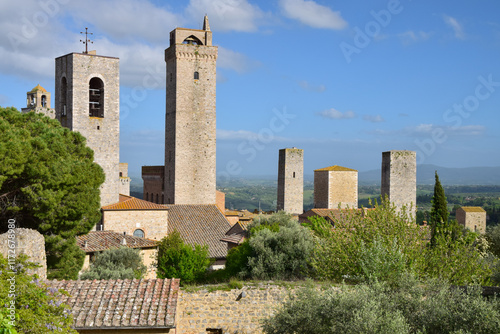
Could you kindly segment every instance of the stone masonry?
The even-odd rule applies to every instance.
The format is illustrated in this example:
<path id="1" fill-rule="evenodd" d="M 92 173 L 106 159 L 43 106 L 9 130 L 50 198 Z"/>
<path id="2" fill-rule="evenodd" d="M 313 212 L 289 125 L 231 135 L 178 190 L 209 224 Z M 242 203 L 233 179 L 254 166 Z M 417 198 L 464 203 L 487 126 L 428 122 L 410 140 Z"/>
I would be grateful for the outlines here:
<path id="1" fill-rule="evenodd" d="M 176 322 L 177 326 L 176 333 L 181 334 L 232 333 L 262 333 L 260 321 L 274 313 L 275 308 L 282 304 L 287 298 L 290 291 L 283 287 L 263 284 L 262 286 L 245 286 L 241 289 L 235 289 L 228 291 L 215 291 L 211 292 L 207 289 L 191 292 L 181 290 L 178 298 L 177 317 Z"/>
<path id="2" fill-rule="evenodd" d="M 340 207 L 341 209 L 358 207 L 358 171 L 353 169 L 348 168 L 335 165 L 330 167 L 314 170 L 314 208 L 336 209 Z"/>
<path id="3" fill-rule="evenodd" d="M 390 202 L 394 203 L 399 210 L 405 205 L 414 217 L 416 210 L 416 152 L 404 150 L 393 150 L 382 153 L 381 188 L 381 194 L 383 197 L 387 196 Z"/>
<path id="4" fill-rule="evenodd" d="M 47 277 L 47 269 L 45 247 L 45 241 L 43 235 L 36 230 L 21 228 L 17 228 L 10 230 L 15 232 L 13 233 L 6 233 L 0 234 L 0 251 L 5 258 L 12 256 L 18 257 L 21 254 L 25 254 L 29 257 L 29 261 L 39 264 L 40 267 L 28 272 L 30 274 L 37 274 L 40 280 L 45 280 Z M 15 235 L 16 247 L 12 249 L 9 246 L 8 240 L 14 240 L 9 238 L 9 234 Z"/>
<path id="5" fill-rule="evenodd" d="M 486 232 L 486 212 L 483 208 L 479 207 L 461 207 L 456 210 L 456 218 L 459 224 L 472 231 L 483 234 Z"/>
<path id="6" fill-rule="evenodd" d="M 164 180 L 165 166 L 142 166 L 143 190 L 143 199 L 147 201 L 153 202 L 159 204 L 164 204 Z"/>
<path id="7" fill-rule="evenodd" d="M 131 180 L 128 176 L 128 163 L 119 163 L 119 171 L 120 187 L 119 194 L 121 194 L 129 196 L 130 194 L 130 184 Z"/>
<path id="8" fill-rule="evenodd" d="M 27 92 L 27 107 L 22 109 L 23 114 L 32 111 L 36 113 L 41 113 L 53 119 L 55 118 L 55 110 L 51 106 L 51 94 L 38 84 L 38 85 L 31 90 L 32 91 Z"/>
<path id="9" fill-rule="evenodd" d="M 55 59 L 55 101 L 56 117 L 62 125 L 73 131 L 80 132 L 87 140 L 87 144 L 94 152 L 94 161 L 100 165 L 105 174 L 105 181 L 101 187 L 101 206 L 107 205 L 118 202 L 120 186 L 119 171 L 119 59 L 114 57 L 99 56 L 94 54 L 71 53 Z M 91 80 L 102 84 L 101 88 L 95 97 L 100 101 L 92 100 L 94 92 L 91 88 Z M 97 115 L 91 113 L 94 103 L 102 107 L 102 112 Z"/>
<path id="10" fill-rule="evenodd" d="M 165 59 L 167 68 L 166 87 L 165 176 L 165 204 L 216 204 L 216 198 L 216 81 L 216 61 L 218 53 L 216 46 L 212 46 L 212 35 L 206 16 L 203 30 L 177 28 L 170 33 L 170 47 L 165 50 Z"/>
<path id="11" fill-rule="evenodd" d="M 303 213 L 303 165 L 304 153 L 302 149 L 294 148 L 279 149 L 278 179 L 277 202 L 277 210 L 283 210 L 288 213 L 295 214 L 299 214 Z"/>

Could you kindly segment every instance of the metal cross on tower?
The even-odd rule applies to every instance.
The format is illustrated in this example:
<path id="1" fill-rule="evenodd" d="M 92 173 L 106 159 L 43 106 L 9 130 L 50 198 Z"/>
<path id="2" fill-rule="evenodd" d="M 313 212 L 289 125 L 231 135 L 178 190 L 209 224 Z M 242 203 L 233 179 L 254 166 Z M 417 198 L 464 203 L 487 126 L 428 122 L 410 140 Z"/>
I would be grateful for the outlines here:
<path id="1" fill-rule="evenodd" d="M 84 45 L 85 43 L 85 54 L 88 54 L 88 43 L 91 42 L 89 43 L 93 44 L 93 40 L 92 42 L 88 37 L 88 35 L 93 35 L 93 33 L 88 33 L 88 29 L 86 26 L 85 31 L 86 32 L 80 32 L 81 34 L 85 34 L 85 40 L 80 40 Z"/>

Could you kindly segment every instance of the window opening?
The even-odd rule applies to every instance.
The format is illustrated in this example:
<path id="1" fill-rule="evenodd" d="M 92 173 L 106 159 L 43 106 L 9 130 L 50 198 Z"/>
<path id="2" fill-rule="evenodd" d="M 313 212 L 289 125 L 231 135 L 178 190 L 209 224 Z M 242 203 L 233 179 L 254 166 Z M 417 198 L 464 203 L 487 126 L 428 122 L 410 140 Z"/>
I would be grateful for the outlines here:
<path id="1" fill-rule="evenodd" d="M 144 238 L 145 234 L 143 230 L 139 229 L 137 229 L 133 232 L 133 236 L 138 237 Z"/>
<path id="2" fill-rule="evenodd" d="M 194 78 L 195 80 L 199 80 L 199 72 L 195 71 L 197 72 L 194 72 Z"/>
<path id="3" fill-rule="evenodd" d="M 103 81 L 99 78 L 95 77 L 90 80 L 89 87 L 89 117 L 104 117 L 104 86 Z"/>

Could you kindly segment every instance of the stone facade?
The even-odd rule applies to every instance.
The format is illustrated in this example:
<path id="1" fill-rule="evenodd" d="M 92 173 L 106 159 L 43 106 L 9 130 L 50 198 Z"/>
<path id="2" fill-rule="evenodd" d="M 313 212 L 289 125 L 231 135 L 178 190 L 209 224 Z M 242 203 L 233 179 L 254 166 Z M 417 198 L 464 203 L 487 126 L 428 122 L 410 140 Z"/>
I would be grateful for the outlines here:
<path id="1" fill-rule="evenodd" d="M 80 132 L 87 140 L 87 144 L 94 152 L 94 161 L 100 165 L 104 171 L 106 179 L 101 186 L 101 206 L 118 202 L 120 186 L 119 171 L 119 59 L 114 57 L 108 57 L 91 54 L 71 53 L 55 59 L 55 103 L 56 117 L 62 125 L 73 131 Z"/>
<path id="2" fill-rule="evenodd" d="M 210 292 L 206 289 L 194 292 L 181 291 L 179 295 L 176 322 L 177 326 L 176 333 L 190 334 L 223 333 L 263 333 L 259 321 L 273 314 L 276 307 L 282 304 L 289 294 L 289 290 L 279 286 L 263 285 L 261 286 L 246 286 L 241 289 L 235 289 L 228 291 L 216 291 Z"/>
<path id="3" fill-rule="evenodd" d="M 130 184 L 131 180 L 128 176 L 128 163 L 119 163 L 119 173 L 120 185 L 119 194 L 121 194 L 129 196 L 130 194 Z"/>
<path id="4" fill-rule="evenodd" d="M 147 201 L 153 202 L 159 204 L 164 204 L 164 180 L 165 166 L 142 166 L 143 190 L 143 199 Z"/>
<path id="5" fill-rule="evenodd" d="M 479 207 L 461 207 L 456 210 L 456 218 L 459 224 L 472 231 L 483 234 L 486 232 L 486 212 L 483 208 Z"/>
<path id="6" fill-rule="evenodd" d="M 293 148 L 279 149 L 278 181 L 277 202 L 277 211 L 282 210 L 292 214 L 299 214 L 303 213 L 303 165 L 304 153 L 302 149 Z"/>
<path id="7" fill-rule="evenodd" d="M 25 113 L 33 111 L 37 113 L 41 113 L 53 119 L 55 118 L 55 110 L 51 106 L 51 94 L 39 85 L 38 85 L 31 90 L 32 91 L 27 92 L 27 108 L 22 108 L 21 112 Z"/>
<path id="8" fill-rule="evenodd" d="M 6 233 L 0 234 L 0 251 L 4 257 L 8 259 L 9 255 L 17 257 L 21 254 L 25 254 L 29 257 L 29 261 L 39 264 L 41 266 L 33 270 L 27 271 L 31 274 L 37 274 L 41 280 L 45 280 L 47 277 L 47 269 L 45 247 L 45 241 L 43 235 L 36 230 L 21 228 L 10 229 L 15 233 Z M 9 240 L 15 240 L 15 248 L 9 248 Z M 15 239 L 9 238 L 9 234 L 15 235 Z"/>
<path id="9" fill-rule="evenodd" d="M 216 191 L 216 204 L 220 211 L 224 214 L 225 214 L 225 193 L 220 191 Z"/>
<path id="10" fill-rule="evenodd" d="M 170 47 L 165 50 L 166 72 L 166 105 L 165 172 L 164 178 L 165 186 L 165 204 L 216 204 L 216 198 L 216 82 L 216 61 L 218 53 L 217 47 L 212 45 L 212 33 L 208 25 L 208 21 L 205 16 L 204 30 L 177 28 L 170 33 Z"/>
<path id="11" fill-rule="evenodd" d="M 314 208 L 336 209 L 340 207 L 341 209 L 358 207 L 358 171 L 356 170 L 334 165 L 336 166 L 333 166 L 320 169 L 314 171 Z"/>
<path id="12" fill-rule="evenodd" d="M 103 229 L 133 235 L 135 230 L 139 229 L 143 231 L 145 238 L 156 240 L 160 240 L 167 235 L 168 227 L 168 211 L 165 207 L 165 210 L 147 210 L 143 209 L 139 210 L 103 210 Z"/>
<path id="13" fill-rule="evenodd" d="M 390 202 L 394 203 L 399 210 L 405 205 L 414 217 L 416 210 L 416 152 L 404 150 L 393 150 L 382 153 L 381 188 L 381 194 L 383 197 L 387 196 Z"/>

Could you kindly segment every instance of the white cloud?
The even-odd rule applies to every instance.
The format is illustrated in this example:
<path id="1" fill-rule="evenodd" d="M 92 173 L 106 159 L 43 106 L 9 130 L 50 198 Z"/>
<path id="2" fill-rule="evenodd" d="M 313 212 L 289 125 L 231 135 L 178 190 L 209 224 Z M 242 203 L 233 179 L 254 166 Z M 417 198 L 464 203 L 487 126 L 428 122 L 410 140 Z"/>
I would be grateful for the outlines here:
<path id="1" fill-rule="evenodd" d="M 344 28 L 347 26 L 347 22 L 341 17 L 340 11 L 334 11 L 328 7 L 318 4 L 314 1 L 310 0 L 281 0 L 280 5 L 285 15 L 290 18 L 295 19 L 306 25 L 316 28 L 332 29 L 339 30 Z"/>
<path id="2" fill-rule="evenodd" d="M 267 15 L 258 6 L 250 4 L 247 0 L 191 0 L 186 10 L 188 16 L 202 24 L 204 15 L 208 15 L 211 30 L 226 31 L 240 31 L 249 32 L 256 31 L 258 27 L 258 23 Z"/>
<path id="3" fill-rule="evenodd" d="M 444 22 L 453 29 L 455 37 L 459 39 L 464 39 L 465 37 L 465 33 L 464 33 L 462 25 L 454 18 L 450 16 L 444 15 L 443 16 Z"/>
<path id="4" fill-rule="evenodd" d="M 299 81 L 299 86 L 303 89 L 307 91 L 317 92 L 321 93 L 325 91 L 326 89 L 325 85 L 321 84 L 319 85 L 315 85 L 308 82 L 309 81 L 301 80 L 303 81 Z"/>
<path id="5" fill-rule="evenodd" d="M 380 115 L 364 115 L 363 118 L 363 120 L 374 123 L 384 122 L 386 120 Z"/>
<path id="6" fill-rule="evenodd" d="M 343 113 L 333 108 L 331 108 L 318 113 L 317 114 L 322 117 L 326 118 L 335 119 L 351 119 L 356 117 L 355 113 L 352 111 L 347 111 Z"/>
<path id="7" fill-rule="evenodd" d="M 267 132 L 263 133 L 258 133 L 250 131 L 244 130 L 231 130 L 217 129 L 217 140 L 222 140 L 233 141 L 237 140 L 242 141 L 247 141 L 245 140 L 252 141 L 259 140 L 263 141 L 262 138 L 269 140 L 269 135 Z M 276 142 L 286 142 L 296 140 L 293 138 L 289 138 L 277 136 L 273 135 L 271 141 Z"/>
<path id="8" fill-rule="evenodd" d="M 218 53 L 217 66 L 221 68 L 233 70 L 239 73 L 244 73 L 249 71 L 255 68 L 260 66 L 260 63 L 256 61 L 250 59 L 246 56 L 240 53 L 218 46 Z"/>
<path id="9" fill-rule="evenodd" d="M 417 42 L 424 41 L 428 40 L 432 35 L 432 32 L 416 31 L 410 30 L 403 33 L 399 34 L 398 35 L 403 44 L 407 45 L 410 44 Z"/>

